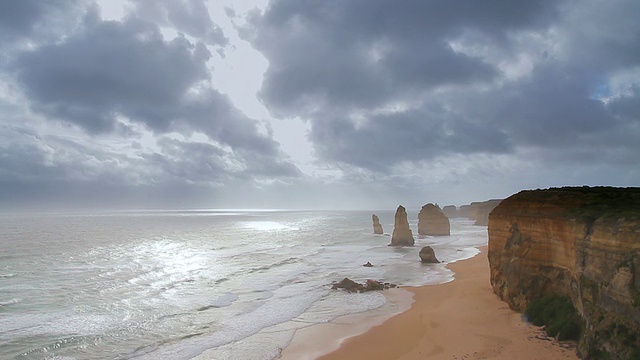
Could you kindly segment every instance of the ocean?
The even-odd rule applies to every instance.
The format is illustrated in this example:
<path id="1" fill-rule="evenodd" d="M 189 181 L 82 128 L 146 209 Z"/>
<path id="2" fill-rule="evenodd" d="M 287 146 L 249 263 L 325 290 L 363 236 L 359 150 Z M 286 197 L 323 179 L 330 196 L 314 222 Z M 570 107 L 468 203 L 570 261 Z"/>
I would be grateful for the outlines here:
<path id="1" fill-rule="evenodd" d="M 82 215 L 40 214 L 0 215 L 0 359 L 189 359 L 205 351 L 215 359 L 275 359 L 291 340 L 297 329 L 329 321 L 343 315 L 371 310 L 382 306 L 386 300 L 380 292 L 353 294 L 331 289 L 332 283 L 347 277 L 357 281 L 373 279 L 405 286 L 445 283 L 453 279 L 453 273 L 441 264 L 422 264 L 418 256 L 421 246 L 431 245 L 440 260 L 448 263 L 471 257 L 478 253 L 476 247 L 487 243 L 487 230 L 466 219 L 451 219 L 451 237 L 417 237 L 417 212 L 408 210 L 416 247 L 389 247 L 394 211 L 271 211 L 241 210 L 149 211 Z M 371 217 L 374 212 L 378 215 L 387 235 L 373 235 Z M 374 267 L 362 267 L 368 261 Z"/>

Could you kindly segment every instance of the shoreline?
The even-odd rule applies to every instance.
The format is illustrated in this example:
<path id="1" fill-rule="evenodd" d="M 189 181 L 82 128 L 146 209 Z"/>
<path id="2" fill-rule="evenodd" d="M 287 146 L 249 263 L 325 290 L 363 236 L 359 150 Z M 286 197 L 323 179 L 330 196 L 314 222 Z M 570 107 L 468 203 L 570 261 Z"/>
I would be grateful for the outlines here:
<path id="1" fill-rule="evenodd" d="M 404 288 L 394 288 L 383 291 L 387 303 L 378 308 L 358 313 L 343 315 L 329 322 L 316 324 L 297 330 L 290 344 L 280 352 L 279 360 L 313 360 L 339 349 L 343 342 L 348 339 L 365 333 L 374 327 L 382 324 L 387 320 L 410 309 L 414 301 L 414 294 Z"/>
<path id="2" fill-rule="evenodd" d="M 526 322 L 519 313 L 512 310 L 494 294 L 489 281 L 489 272 L 486 245 L 477 248 L 481 251 L 474 257 L 445 265 L 455 273 L 454 281 L 442 284 L 400 288 L 408 294 L 396 298 L 386 295 L 388 303 L 407 301 L 408 297 L 414 299 L 403 312 L 402 304 L 395 305 L 398 311 L 381 313 L 374 311 L 344 316 L 328 323 L 315 325 L 296 333 L 291 343 L 282 351 L 280 359 L 304 359 L 343 360 L 359 358 L 384 359 L 523 359 L 527 360 L 548 359 L 578 359 L 574 342 L 560 342 L 546 336 L 543 330 Z"/>

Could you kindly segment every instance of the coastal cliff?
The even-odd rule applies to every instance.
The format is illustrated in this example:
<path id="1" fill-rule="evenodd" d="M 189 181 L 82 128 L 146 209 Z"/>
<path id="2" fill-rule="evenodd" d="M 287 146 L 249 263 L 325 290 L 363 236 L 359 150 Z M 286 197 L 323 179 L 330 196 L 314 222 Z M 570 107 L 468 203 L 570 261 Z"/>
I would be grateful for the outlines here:
<path id="1" fill-rule="evenodd" d="M 524 311 L 531 302 L 547 295 L 563 296 L 570 299 L 585 325 L 577 348 L 582 358 L 624 359 L 637 358 L 640 347 L 640 188 L 579 187 L 575 188 L 555 188 L 544 190 L 523 191 L 502 201 L 489 215 L 488 233 L 489 237 L 488 254 L 493 291 L 517 311 Z"/>
<path id="2" fill-rule="evenodd" d="M 473 202 L 469 205 L 469 209 L 468 218 L 475 220 L 475 225 L 482 226 L 488 226 L 488 221 L 489 215 L 493 209 L 499 205 L 502 200 L 500 199 L 493 199 L 488 201 L 480 202 Z"/>

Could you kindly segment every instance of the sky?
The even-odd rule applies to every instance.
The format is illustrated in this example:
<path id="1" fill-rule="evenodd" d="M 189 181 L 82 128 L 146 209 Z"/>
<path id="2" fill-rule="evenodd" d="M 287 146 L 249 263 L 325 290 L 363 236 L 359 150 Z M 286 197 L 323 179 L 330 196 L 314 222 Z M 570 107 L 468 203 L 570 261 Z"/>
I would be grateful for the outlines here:
<path id="1" fill-rule="evenodd" d="M 78 209 L 288 208 L 293 209 L 394 209 L 399 203 L 413 209 L 430 202 L 459 205 L 508 196 L 521 190 L 574 185 L 640 186 L 640 12 L 639 0 L 460 1 L 304 0 L 21 0 L 0 2 L 0 211 L 45 211 Z"/>

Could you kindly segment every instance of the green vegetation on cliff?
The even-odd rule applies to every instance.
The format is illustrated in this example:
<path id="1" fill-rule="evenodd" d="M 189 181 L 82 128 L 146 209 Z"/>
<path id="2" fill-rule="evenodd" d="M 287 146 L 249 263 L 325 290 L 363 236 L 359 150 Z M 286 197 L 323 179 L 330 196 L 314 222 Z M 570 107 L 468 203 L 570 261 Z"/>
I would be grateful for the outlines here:
<path id="1" fill-rule="evenodd" d="M 559 338 L 579 338 L 578 353 L 582 358 L 615 360 L 640 359 L 640 188 L 586 187 L 568 187 L 522 191 L 505 199 L 490 214 L 488 229 L 489 237 L 488 252 L 492 285 L 495 292 L 514 309 L 525 312 L 533 324 L 545 326 L 548 333 Z"/>
<path id="2" fill-rule="evenodd" d="M 583 323 L 579 315 L 568 298 L 554 295 L 547 295 L 547 296 L 531 301 L 526 310 L 525 314 L 530 322 L 537 326 L 545 326 L 546 331 L 549 336 L 556 337 L 560 340 L 579 340 L 583 327 Z"/>
<path id="3" fill-rule="evenodd" d="M 592 187 L 584 186 L 582 187 L 570 187 L 530 190 L 520 192 L 518 195 L 519 200 L 528 202 L 554 204 L 561 208 L 564 215 L 569 217 L 583 220 L 589 223 L 593 223 L 596 219 L 611 220 L 623 218 L 629 220 L 636 219 L 640 219 L 640 192 L 638 188 Z"/>

